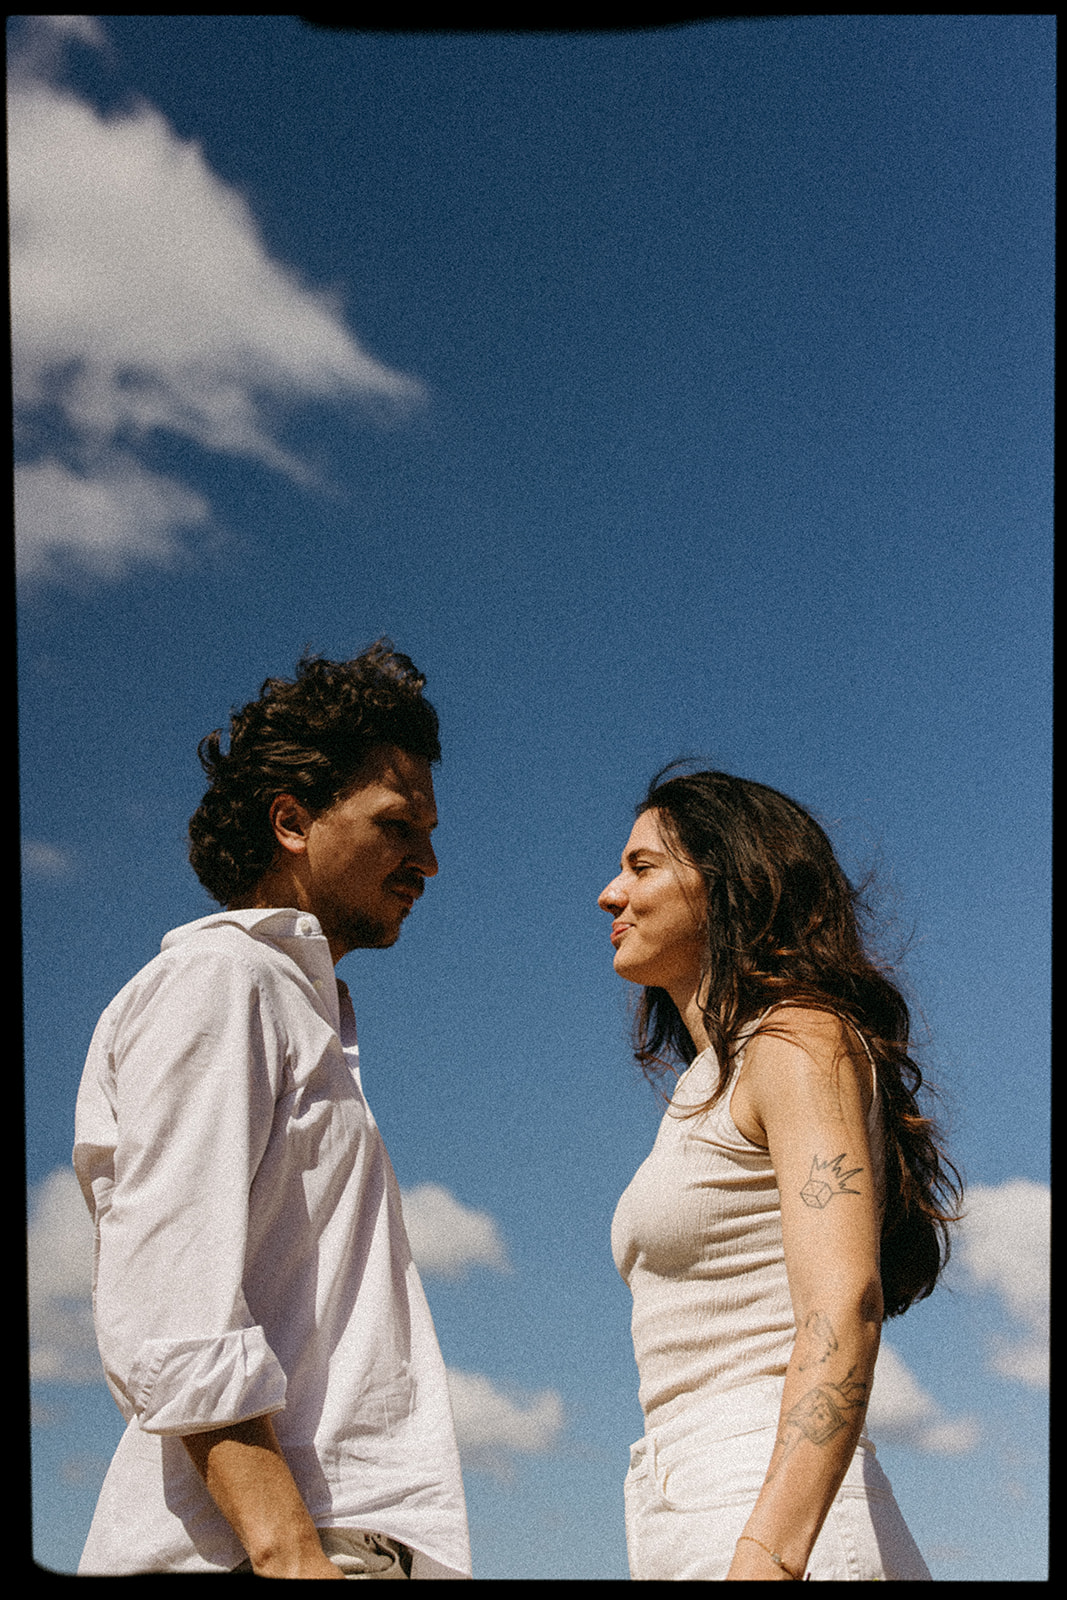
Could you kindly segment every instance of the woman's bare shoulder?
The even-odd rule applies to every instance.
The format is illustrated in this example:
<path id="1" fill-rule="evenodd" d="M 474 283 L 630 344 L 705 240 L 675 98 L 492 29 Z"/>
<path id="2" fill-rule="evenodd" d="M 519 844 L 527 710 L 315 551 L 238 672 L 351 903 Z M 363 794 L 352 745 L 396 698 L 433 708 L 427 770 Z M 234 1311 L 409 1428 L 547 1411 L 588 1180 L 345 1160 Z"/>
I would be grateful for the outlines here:
<path id="1" fill-rule="evenodd" d="M 799 1001 L 788 1001 L 774 1006 L 761 1018 L 746 1050 L 746 1055 L 775 1039 L 813 1054 L 818 1058 L 834 1057 L 843 1049 L 850 1054 L 856 1049 L 863 1055 L 863 1047 L 852 1025 L 836 1011 Z"/>
<path id="2" fill-rule="evenodd" d="M 799 1002 L 788 1002 L 774 1008 L 761 1022 L 745 1048 L 737 1089 L 738 1108 L 749 1122 L 761 1122 L 764 1097 L 774 1094 L 776 1101 L 790 1085 L 799 1089 L 805 1082 L 809 1090 L 832 1085 L 835 1100 L 840 1091 L 842 1077 L 853 1085 L 865 1112 L 869 1109 L 873 1088 L 873 1072 L 862 1041 L 853 1026 L 836 1012 Z"/>

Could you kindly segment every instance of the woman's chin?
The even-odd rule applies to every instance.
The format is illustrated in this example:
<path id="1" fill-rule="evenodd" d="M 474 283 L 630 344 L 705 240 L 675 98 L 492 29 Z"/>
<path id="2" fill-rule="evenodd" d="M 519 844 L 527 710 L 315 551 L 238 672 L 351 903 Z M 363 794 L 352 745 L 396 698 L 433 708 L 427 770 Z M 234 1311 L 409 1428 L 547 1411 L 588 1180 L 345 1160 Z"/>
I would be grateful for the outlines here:
<path id="1" fill-rule="evenodd" d="M 630 982 L 641 985 L 648 985 L 651 981 L 644 974 L 640 964 L 632 960 L 627 960 L 624 948 L 620 947 L 615 953 L 613 963 L 616 974 Z"/>

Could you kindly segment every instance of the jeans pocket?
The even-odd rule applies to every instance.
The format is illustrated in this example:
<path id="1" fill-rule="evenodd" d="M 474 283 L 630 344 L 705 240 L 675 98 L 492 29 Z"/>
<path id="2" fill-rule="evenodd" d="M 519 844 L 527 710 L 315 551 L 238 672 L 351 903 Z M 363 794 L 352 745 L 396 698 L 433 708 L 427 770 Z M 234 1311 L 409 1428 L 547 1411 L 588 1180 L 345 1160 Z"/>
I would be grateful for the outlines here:
<path id="1" fill-rule="evenodd" d="M 716 1429 L 700 1429 L 654 1449 L 652 1463 L 659 1494 L 666 1505 L 680 1511 L 706 1510 L 754 1499 L 758 1496 L 769 1466 L 777 1431 L 777 1423 L 734 1433 L 726 1438 L 715 1436 Z"/>

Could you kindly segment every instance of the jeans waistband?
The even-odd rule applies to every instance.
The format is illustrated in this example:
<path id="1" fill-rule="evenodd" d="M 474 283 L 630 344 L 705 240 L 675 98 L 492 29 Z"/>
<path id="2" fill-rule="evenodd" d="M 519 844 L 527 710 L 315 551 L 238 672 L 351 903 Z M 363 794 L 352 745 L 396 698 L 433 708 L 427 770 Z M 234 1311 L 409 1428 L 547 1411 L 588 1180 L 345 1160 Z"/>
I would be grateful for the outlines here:
<path id="1" fill-rule="evenodd" d="M 654 1437 L 659 1447 L 666 1446 L 687 1435 L 700 1431 L 708 1443 L 778 1425 L 785 1377 L 769 1377 L 723 1391 L 685 1397 L 672 1414 L 660 1420 L 646 1421 L 646 1434 Z M 865 1426 L 861 1433 L 859 1444 L 870 1445 Z"/>

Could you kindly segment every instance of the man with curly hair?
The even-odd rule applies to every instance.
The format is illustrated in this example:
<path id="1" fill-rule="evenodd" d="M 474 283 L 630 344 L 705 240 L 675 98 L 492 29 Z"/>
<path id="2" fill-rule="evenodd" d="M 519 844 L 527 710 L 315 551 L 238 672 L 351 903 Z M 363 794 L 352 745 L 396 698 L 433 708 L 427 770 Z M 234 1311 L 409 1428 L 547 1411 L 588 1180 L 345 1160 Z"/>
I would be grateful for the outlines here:
<path id="1" fill-rule="evenodd" d="M 95 1323 L 108 1384 L 128 1423 L 103 1487 L 79 1570 L 84 1575 L 159 1572 L 237 1572 L 268 1577 L 469 1577 L 465 1506 L 445 1371 L 402 1219 L 398 1185 L 361 1085 L 352 1004 L 333 967 L 351 949 L 390 947 L 437 866 L 431 836 L 437 821 L 431 767 L 440 757 L 437 718 L 414 664 L 383 640 L 346 663 L 304 657 L 293 680 L 267 679 L 258 698 L 231 717 L 228 751 L 215 731 L 199 747 L 210 785 L 190 824 L 190 858 L 200 881 L 224 909 L 166 935 L 160 953 L 108 1006 L 94 1034 L 78 1098 L 74 1161 L 96 1228 Z"/>

